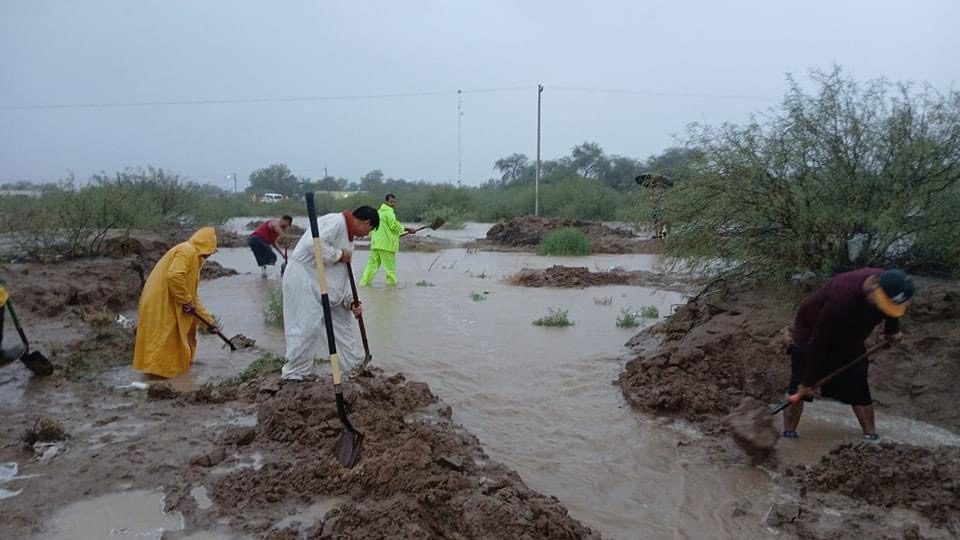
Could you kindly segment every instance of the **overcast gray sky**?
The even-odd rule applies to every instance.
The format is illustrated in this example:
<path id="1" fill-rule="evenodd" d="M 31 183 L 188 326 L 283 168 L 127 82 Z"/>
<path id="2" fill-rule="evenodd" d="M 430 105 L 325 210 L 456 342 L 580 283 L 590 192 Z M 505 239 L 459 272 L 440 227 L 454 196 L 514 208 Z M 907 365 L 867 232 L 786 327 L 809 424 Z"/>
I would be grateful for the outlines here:
<path id="1" fill-rule="evenodd" d="M 668 148 L 689 122 L 743 122 L 751 112 L 774 106 L 785 90 L 784 75 L 839 64 L 859 80 L 879 77 L 930 83 L 944 91 L 960 79 L 959 2 L 955 0 L 774 2 L 770 1 L 399 1 L 73 0 L 0 0 L 0 180 L 56 180 L 72 170 L 82 180 L 97 171 L 149 164 L 232 189 L 226 176 L 236 170 L 243 186 L 250 171 L 272 163 L 286 163 L 297 175 L 317 177 L 327 172 L 354 180 L 374 168 L 390 177 L 456 182 L 458 171 L 457 89 L 463 89 L 462 145 L 463 183 L 474 185 L 494 176 L 493 161 L 514 152 L 536 156 L 536 83 L 544 83 L 542 156 L 556 159 L 584 140 L 598 142 L 608 153 L 643 158 Z M 406 94 L 429 94 L 391 98 L 97 108 L 10 109 L 19 106 Z M 560 87 L 650 91 L 630 94 L 565 90 Z M 744 97 L 697 97 L 689 94 Z"/>

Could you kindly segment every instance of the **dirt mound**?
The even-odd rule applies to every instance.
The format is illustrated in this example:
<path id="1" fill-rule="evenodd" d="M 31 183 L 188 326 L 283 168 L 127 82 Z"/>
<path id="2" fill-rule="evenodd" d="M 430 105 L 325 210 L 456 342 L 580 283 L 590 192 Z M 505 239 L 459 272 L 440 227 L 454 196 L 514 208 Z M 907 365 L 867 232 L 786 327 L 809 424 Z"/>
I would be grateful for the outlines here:
<path id="1" fill-rule="evenodd" d="M 295 509 L 323 502 L 333 495 L 349 498 L 311 526 L 309 538 L 599 538 L 596 533 L 569 517 L 558 501 L 529 489 L 512 470 L 489 460 L 480 447 L 478 440 L 438 412 L 437 401 L 425 384 L 406 381 L 402 374 L 391 377 L 361 377 L 347 388 L 346 396 L 352 424 L 366 435 L 361 458 L 353 469 L 342 468 L 333 457 L 333 447 L 340 430 L 331 383 L 326 381 L 278 385 L 266 380 L 261 385 L 270 391 L 261 392 L 255 435 L 245 434 L 237 459 L 256 452 L 265 457 L 261 468 L 244 468 L 216 476 L 200 466 L 189 469 L 184 484 L 172 489 L 168 498 L 198 529 L 228 517 L 232 527 L 252 535 L 280 534 L 272 525 Z M 197 482 L 203 482 L 216 504 L 217 512 L 199 512 L 186 495 Z M 224 435 L 220 440 L 223 445 L 235 446 L 237 437 Z"/>
<path id="2" fill-rule="evenodd" d="M 662 339 L 663 345 L 653 352 L 643 352 L 626 364 L 619 381 L 627 400 L 638 409 L 657 414 L 677 415 L 691 421 L 714 423 L 729 413 L 745 395 L 771 404 L 782 399 L 789 377 L 789 359 L 785 352 L 790 339 L 789 330 L 796 308 L 772 293 L 756 291 L 723 297 L 705 297 L 681 307 L 664 323 L 641 333 L 627 344 L 639 344 L 652 337 Z M 951 301 L 954 295 L 960 296 L 960 283 L 939 281 L 920 285 L 904 324 L 905 339 L 900 346 L 882 350 L 871 357 L 870 385 L 878 408 L 960 431 L 960 408 L 954 406 L 959 395 L 954 382 L 960 377 L 960 327 L 953 316 L 957 308 Z"/>
<path id="3" fill-rule="evenodd" d="M 143 284 L 156 262 L 174 245 L 172 241 L 156 233 L 134 231 L 128 234 L 118 234 L 108 237 L 104 242 L 105 257 L 67 260 L 56 263 L 19 263 L 6 265 L 0 275 L 7 281 L 16 305 L 29 315 L 39 317 L 58 317 L 68 313 L 79 315 L 87 311 L 105 309 L 116 312 L 134 307 L 139 299 Z M 201 279 L 212 279 L 238 274 L 235 270 L 226 268 L 214 261 L 207 261 L 201 272 Z"/>
<path id="4" fill-rule="evenodd" d="M 507 279 L 509 283 L 520 286 L 534 287 L 581 288 L 594 286 L 613 285 L 630 285 L 650 287 L 666 290 L 686 291 L 690 289 L 691 280 L 683 278 L 675 278 L 665 274 L 639 270 L 635 271 L 615 270 L 600 272 L 593 272 L 585 267 L 571 267 L 555 265 L 545 269 L 524 269 Z"/>
<path id="5" fill-rule="evenodd" d="M 2 276 L 7 283 L 16 306 L 30 316 L 43 317 L 57 317 L 70 312 L 78 315 L 87 309 L 106 309 L 116 312 L 136 304 L 142 287 L 141 275 L 142 265 L 136 258 L 122 259 L 100 258 L 70 260 L 55 264 L 25 263 L 10 264 L 3 268 Z"/>
<path id="6" fill-rule="evenodd" d="M 215 261 L 211 261 L 207 260 L 201 270 L 201 279 L 204 280 L 216 279 L 222 277 L 237 275 L 238 273 L 235 269 L 223 267 L 222 265 Z"/>
<path id="7" fill-rule="evenodd" d="M 801 466 L 783 472 L 799 490 L 799 500 L 775 504 L 768 515 L 767 523 L 806 539 L 865 538 L 956 538 L 960 533 L 960 448 L 943 446 L 932 449 L 885 442 L 878 445 L 869 443 L 843 444 L 834 448 L 815 466 L 808 468 Z"/>
<path id="8" fill-rule="evenodd" d="M 943 446 L 932 449 L 903 444 L 884 442 L 880 444 L 859 443 L 837 445 L 817 465 L 806 471 L 801 477 L 802 485 L 809 491 L 834 492 L 884 508 L 903 507 L 915 510 L 938 524 L 953 523 L 960 533 L 960 447 Z"/>
<path id="9" fill-rule="evenodd" d="M 487 232 L 486 239 L 493 244 L 516 247 L 535 248 L 547 233 L 560 228 L 570 227 L 578 229 L 585 233 L 591 240 L 592 253 L 622 254 L 627 253 L 657 253 L 661 250 L 659 241 L 642 240 L 629 230 L 612 228 L 597 222 L 569 219 L 555 219 L 525 216 L 514 218 L 508 222 L 495 224 Z"/>
<path id="10" fill-rule="evenodd" d="M 789 376 L 789 368 L 785 353 L 786 341 L 784 336 L 786 311 L 776 314 L 762 313 L 764 309 L 773 311 L 772 307 L 743 300 L 734 306 L 706 309 L 697 303 L 685 305 L 663 325 L 653 330 L 666 336 L 663 345 L 653 353 L 644 353 L 627 363 L 618 380 L 627 399 L 635 407 L 652 413 L 678 415 L 692 422 L 708 422 L 715 430 L 716 421 L 729 414 L 746 395 L 768 403 L 782 395 Z"/>

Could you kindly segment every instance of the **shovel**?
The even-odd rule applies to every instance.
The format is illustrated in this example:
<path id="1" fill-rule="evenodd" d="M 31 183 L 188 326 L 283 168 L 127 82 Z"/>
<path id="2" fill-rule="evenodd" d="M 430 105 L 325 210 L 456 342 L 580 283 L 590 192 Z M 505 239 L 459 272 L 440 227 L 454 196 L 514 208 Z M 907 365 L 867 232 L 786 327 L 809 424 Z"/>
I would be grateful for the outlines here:
<path id="1" fill-rule="evenodd" d="M 9 310 L 12 319 L 24 346 L 24 351 L 19 358 L 29 370 L 38 376 L 48 376 L 52 374 L 54 369 L 50 361 L 41 353 L 37 351 L 31 352 L 29 343 L 24 331 L 18 318 L 12 300 L 8 299 L 6 306 Z"/>
<path id="2" fill-rule="evenodd" d="M 817 390 L 824 384 L 828 382 L 838 375 L 880 349 L 885 347 L 889 344 L 882 342 L 869 348 L 866 352 L 817 381 L 813 389 Z M 803 398 L 798 394 L 793 394 L 782 401 L 772 410 L 771 414 L 776 414 L 782 411 L 792 404 L 798 402 Z"/>
<path id="3" fill-rule="evenodd" d="M 443 218 L 437 217 L 428 225 L 422 226 L 415 229 L 415 233 L 428 228 L 435 230 L 445 224 L 445 220 Z M 400 236 L 406 236 L 412 233 L 407 232 L 403 232 Z"/>
<path id="4" fill-rule="evenodd" d="M 365 356 L 360 366 L 358 371 L 362 373 L 372 360 L 372 356 L 369 347 L 362 314 L 357 318 L 361 335 L 363 347 L 365 352 Z M 346 262 L 353 298 L 355 304 L 360 304 L 357 288 L 352 269 L 351 263 Z"/>
<path id="5" fill-rule="evenodd" d="M 344 428 L 341 432 L 334 448 L 334 454 L 341 465 L 348 468 L 352 468 L 359 457 L 364 435 L 353 428 L 347 416 L 345 402 L 343 397 L 341 381 L 341 371 L 337 351 L 331 315 L 331 311 L 318 227 L 314 195 L 311 191 L 305 194 L 306 205 L 308 213 L 321 294 L 321 301 L 335 393 L 337 410 L 339 419 Z"/>
<path id="6" fill-rule="evenodd" d="M 223 340 L 230 348 L 231 352 L 237 351 L 237 349 L 233 342 L 229 339 L 218 329 L 214 333 Z M 208 330 L 214 329 L 212 323 L 208 321 L 194 311 L 189 312 L 206 326 Z"/>

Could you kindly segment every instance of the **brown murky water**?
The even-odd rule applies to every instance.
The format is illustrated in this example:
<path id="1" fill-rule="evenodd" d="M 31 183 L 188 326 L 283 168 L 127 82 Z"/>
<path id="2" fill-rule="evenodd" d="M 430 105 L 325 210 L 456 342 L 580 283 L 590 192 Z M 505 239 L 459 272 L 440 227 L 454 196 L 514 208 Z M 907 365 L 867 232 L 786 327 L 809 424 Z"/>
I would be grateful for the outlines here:
<path id="1" fill-rule="evenodd" d="M 474 253 L 455 249 L 434 253 L 402 253 L 399 258 L 400 287 L 385 289 L 381 275 L 372 288 L 360 289 L 367 312 L 365 318 L 375 363 L 389 372 L 400 371 L 425 382 L 454 409 L 455 418 L 478 436 L 489 454 L 517 471 L 534 488 L 557 496 L 575 516 L 613 538 L 709 537 L 710 531 L 725 530 L 728 536 L 764 538 L 769 533 L 758 520 L 747 527 L 733 519 L 733 505 L 743 497 L 769 499 L 771 486 L 765 472 L 752 468 L 722 469 L 700 459 L 680 456 L 677 441 L 690 435 L 654 419 L 645 419 L 630 411 L 614 381 L 619 371 L 624 343 L 638 330 L 617 328 L 615 322 L 620 310 L 656 306 L 662 316 L 683 300 L 681 294 L 634 287 L 612 287 L 581 289 L 524 289 L 505 284 L 500 279 L 521 269 L 559 264 L 606 268 L 652 269 L 658 257 L 646 255 L 549 258 L 513 253 Z M 214 257 L 222 264 L 239 270 L 242 275 L 203 283 L 200 295 L 208 308 L 221 317 L 228 333 L 240 332 L 256 339 L 260 348 L 283 352 L 282 330 L 263 326 L 262 304 L 266 289 L 277 284 L 275 276 L 263 281 L 247 249 L 224 249 Z M 223 376 L 242 368 L 248 359 L 220 350 L 216 342 L 205 338 L 193 380 Z M 567 309 L 575 325 L 566 329 L 533 327 L 532 320 L 547 314 L 549 308 Z M 368 253 L 357 252 L 354 271 L 361 272 Z M 608 306 L 594 302 L 601 297 L 613 298 Z M 472 300 L 472 293 L 478 293 L 484 300 Z"/>
<path id="2" fill-rule="evenodd" d="M 776 534 L 764 525 L 762 516 L 735 517 L 739 502 L 749 500 L 764 508 L 778 496 L 768 474 L 761 468 L 721 465 L 693 447 L 677 444 L 700 436 L 691 428 L 638 415 L 630 410 L 614 382 L 620 369 L 624 342 L 638 331 L 614 326 L 621 309 L 656 306 L 662 317 L 683 300 L 680 294 L 635 287 L 606 287 L 583 289 L 525 289 L 504 284 L 500 279 L 523 268 L 541 268 L 556 264 L 603 268 L 655 269 L 659 258 L 647 255 L 595 256 L 584 258 L 547 258 L 517 253 L 474 253 L 455 248 L 435 253 L 402 253 L 398 256 L 400 287 L 385 289 L 382 274 L 372 288 L 360 289 L 375 364 L 390 372 L 399 371 L 426 383 L 454 409 L 454 418 L 479 437 L 488 454 L 516 470 L 531 487 L 558 497 L 576 517 L 610 538 L 768 538 Z M 269 287 L 278 286 L 279 269 L 264 281 L 247 249 L 222 249 L 213 259 L 242 273 L 237 276 L 201 283 L 201 299 L 222 321 L 226 334 L 241 333 L 257 340 L 258 348 L 283 354 L 283 329 L 264 326 L 262 308 Z M 803 419 L 803 440 L 778 444 L 784 457 L 812 464 L 836 442 L 856 439 L 852 415 L 838 404 L 818 402 Z M 215 337 L 201 336 L 201 347 L 194 370 L 173 383 L 184 388 L 237 373 L 258 356 L 256 351 L 227 352 Z M 111 516 L 112 502 L 96 498 L 66 507 L 54 523 L 107 526 L 112 535 L 128 526 L 123 516 Z M 145 526 L 147 537 L 159 528 L 172 532 L 184 527 L 175 516 L 162 514 L 154 492 L 137 492 L 124 515 L 137 517 L 130 525 Z M 912 421 L 886 417 L 879 419 L 893 435 L 917 444 L 960 444 L 959 436 Z M 530 323 L 552 308 L 566 309 L 575 325 L 568 328 L 539 328 Z M 487 226 L 474 225 L 466 230 L 434 233 L 460 240 L 482 236 Z M 125 368 L 109 374 L 117 386 L 139 379 L 139 375 Z M 327 509 L 307 507 L 290 519 L 313 520 Z M 367 251 L 358 251 L 353 268 L 359 275 L 367 258 Z M 101 538 L 97 529 L 73 538 Z M 207 504 L 207 496 L 197 487 L 197 504 Z M 594 301 L 604 296 L 613 299 L 608 306 Z M 241 416 L 232 420 L 239 425 L 254 419 Z M 137 429 L 133 426 L 117 425 L 114 430 Z"/>

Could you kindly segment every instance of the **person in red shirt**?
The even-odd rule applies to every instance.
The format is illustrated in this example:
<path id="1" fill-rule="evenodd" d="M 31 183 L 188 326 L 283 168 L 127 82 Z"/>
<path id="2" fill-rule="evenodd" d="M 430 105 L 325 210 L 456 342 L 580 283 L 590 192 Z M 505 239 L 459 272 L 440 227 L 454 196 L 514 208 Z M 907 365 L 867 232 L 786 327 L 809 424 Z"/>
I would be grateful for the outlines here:
<path id="1" fill-rule="evenodd" d="M 288 215 L 284 215 L 279 220 L 275 219 L 267 220 L 260 224 L 248 238 L 247 242 L 255 257 L 258 265 L 261 269 L 261 275 L 266 278 L 266 266 L 276 265 L 277 257 L 274 250 L 280 251 L 276 244 L 277 239 L 287 231 L 292 224 L 292 217 Z"/>
<path id="2" fill-rule="evenodd" d="M 787 392 L 800 394 L 806 401 L 812 401 L 816 380 L 865 353 L 865 341 L 879 323 L 884 322 L 884 336 L 889 344 L 901 341 L 900 321 L 914 292 L 913 282 L 907 274 L 898 270 L 885 270 L 877 268 L 866 268 L 836 275 L 820 289 L 803 302 L 796 316 L 791 345 L 788 349 L 791 359 L 791 378 Z M 869 360 L 864 359 L 840 374 L 820 388 L 821 394 L 851 406 L 867 440 L 877 440 L 872 398 L 867 379 Z M 805 405 L 802 400 L 784 409 L 783 421 L 783 438 L 798 438 L 796 430 Z"/>

